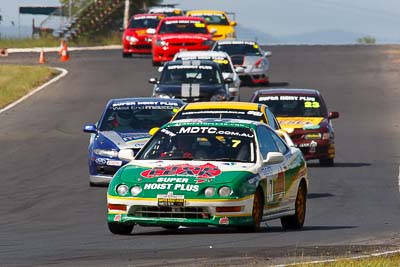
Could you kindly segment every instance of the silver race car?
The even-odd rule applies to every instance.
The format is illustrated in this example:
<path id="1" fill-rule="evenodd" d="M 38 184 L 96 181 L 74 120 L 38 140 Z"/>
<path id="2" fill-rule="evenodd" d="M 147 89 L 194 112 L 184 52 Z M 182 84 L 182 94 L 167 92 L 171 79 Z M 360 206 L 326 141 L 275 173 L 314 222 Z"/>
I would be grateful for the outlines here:
<path id="1" fill-rule="evenodd" d="M 269 72 L 270 64 L 268 59 L 271 55 L 271 52 L 267 51 L 263 51 L 260 47 L 255 41 L 235 40 L 222 40 L 215 43 L 212 49 L 214 51 L 223 51 L 227 53 L 231 58 L 233 63 L 240 78 L 243 84 L 268 84 L 270 80 L 269 76 Z"/>

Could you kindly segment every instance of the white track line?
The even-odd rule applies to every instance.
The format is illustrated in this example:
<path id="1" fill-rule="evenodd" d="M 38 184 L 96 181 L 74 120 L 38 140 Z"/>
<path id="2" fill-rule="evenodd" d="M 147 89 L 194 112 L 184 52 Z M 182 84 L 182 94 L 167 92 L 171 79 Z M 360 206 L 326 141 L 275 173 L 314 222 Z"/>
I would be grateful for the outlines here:
<path id="1" fill-rule="evenodd" d="M 35 89 L 17 100 L 3 108 L 4 109 L 0 109 L 0 114 L 12 108 L 18 104 L 25 100 L 31 96 L 45 88 L 47 86 L 57 81 L 66 75 L 67 75 L 68 71 L 66 69 L 54 67 L 52 68 L 55 69 L 61 72 L 61 73 L 57 75 L 57 76 L 40 86 Z"/>
<path id="2" fill-rule="evenodd" d="M 400 193 L 400 165 L 399 167 L 399 171 L 398 182 L 398 187 Z"/>
<path id="3" fill-rule="evenodd" d="M 275 267 L 281 267 L 292 266 L 302 264 L 315 264 L 332 262 L 336 262 L 340 260 L 354 260 L 367 258 L 371 257 L 386 256 L 392 254 L 400 253 L 400 249 L 398 250 L 390 251 L 377 253 L 373 253 L 368 255 L 357 256 L 351 257 L 342 258 L 325 260 L 314 261 L 306 262 L 300 262 L 288 264 L 274 265 L 272 266 Z"/>

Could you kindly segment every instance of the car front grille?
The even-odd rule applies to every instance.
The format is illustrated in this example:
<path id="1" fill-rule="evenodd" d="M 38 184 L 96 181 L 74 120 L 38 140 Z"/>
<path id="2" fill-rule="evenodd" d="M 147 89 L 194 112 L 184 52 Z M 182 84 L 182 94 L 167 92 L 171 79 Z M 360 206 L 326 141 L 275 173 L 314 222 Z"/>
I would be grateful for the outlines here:
<path id="1" fill-rule="evenodd" d="M 143 206 L 135 206 L 130 209 L 129 214 L 136 217 L 153 218 L 174 218 L 197 219 L 206 219 L 210 217 L 210 215 L 207 208 L 201 207 L 165 207 Z"/>
<path id="2" fill-rule="evenodd" d="M 198 44 L 194 42 L 180 42 L 178 43 L 170 43 L 170 46 L 184 46 L 182 47 L 189 46 L 194 46 Z"/>

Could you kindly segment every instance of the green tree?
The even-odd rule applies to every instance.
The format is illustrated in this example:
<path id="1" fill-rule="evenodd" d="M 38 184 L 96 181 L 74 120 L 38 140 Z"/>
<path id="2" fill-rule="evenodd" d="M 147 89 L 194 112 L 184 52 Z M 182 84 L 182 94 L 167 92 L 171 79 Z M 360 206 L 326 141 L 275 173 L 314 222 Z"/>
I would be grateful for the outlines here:
<path id="1" fill-rule="evenodd" d="M 370 36 L 364 36 L 366 37 L 359 38 L 357 39 L 357 43 L 362 44 L 374 44 L 376 43 L 376 39 L 374 37 Z"/>

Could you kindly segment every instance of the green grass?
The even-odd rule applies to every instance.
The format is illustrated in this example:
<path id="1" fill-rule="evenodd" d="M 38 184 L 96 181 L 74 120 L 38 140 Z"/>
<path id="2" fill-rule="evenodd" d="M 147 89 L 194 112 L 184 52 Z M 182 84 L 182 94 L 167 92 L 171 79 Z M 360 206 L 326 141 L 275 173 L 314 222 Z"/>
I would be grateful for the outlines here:
<path id="1" fill-rule="evenodd" d="M 0 109 L 25 95 L 40 85 L 49 80 L 56 75 L 58 71 L 47 67 L 39 66 L 29 66 L 7 65 L 0 65 Z"/>
<path id="2" fill-rule="evenodd" d="M 390 254 L 392 255 L 372 257 L 357 259 L 344 259 L 333 262 L 318 263 L 310 264 L 302 264 L 290 265 L 296 267 L 400 267 L 400 253 Z"/>
<path id="3" fill-rule="evenodd" d="M 55 38 L 48 36 L 49 37 L 36 38 L 32 38 L 14 39 L 12 38 L 0 39 L 0 48 L 21 48 L 44 47 L 56 47 L 60 46 L 60 38 Z M 76 40 L 68 41 L 69 46 L 92 46 L 115 45 L 119 45 L 122 43 L 121 39 L 122 33 L 119 32 L 115 32 L 111 34 L 106 36 L 99 36 L 95 38 L 91 37 L 87 37 L 83 36 Z"/>

